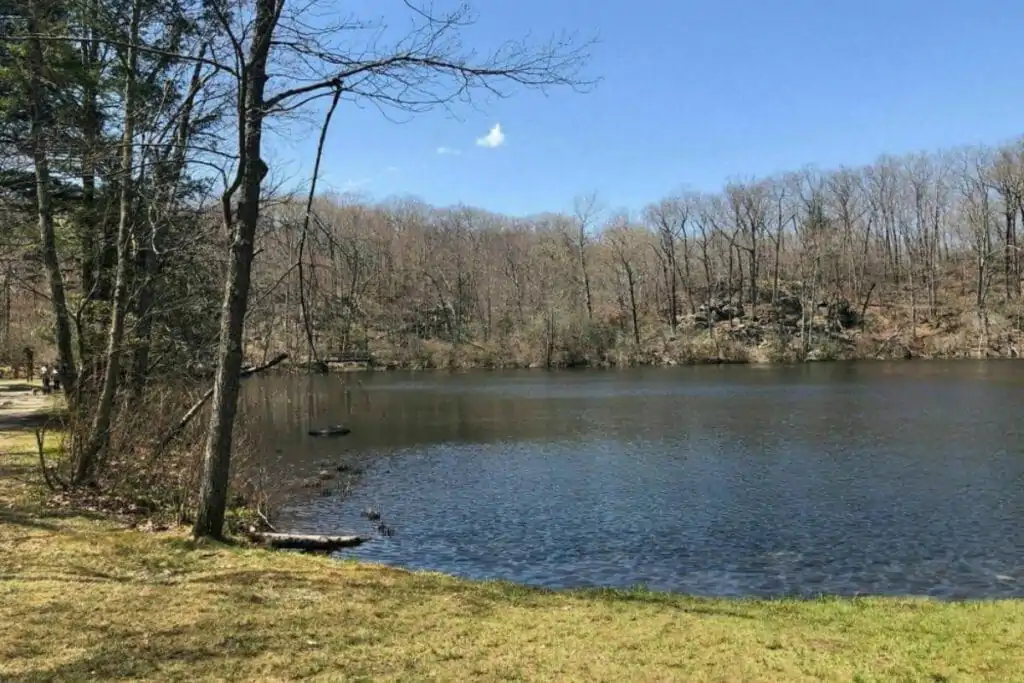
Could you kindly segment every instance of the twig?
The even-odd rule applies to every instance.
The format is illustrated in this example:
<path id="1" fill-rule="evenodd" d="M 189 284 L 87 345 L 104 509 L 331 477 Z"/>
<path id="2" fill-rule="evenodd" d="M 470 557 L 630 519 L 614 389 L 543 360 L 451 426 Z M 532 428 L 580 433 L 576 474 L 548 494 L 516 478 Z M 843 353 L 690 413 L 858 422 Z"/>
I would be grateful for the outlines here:
<path id="1" fill-rule="evenodd" d="M 868 307 L 870 302 L 871 296 L 875 289 L 877 283 L 873 282 L 870 287 L 864 300 L 862 306 L 860 319 L 862 323 L 865 319 Z"/>
<path id="2" fill-rule="evenodd" d="M 308 305 L 305 294 L 305 281 L 303 265 L 303 259 L 312 210 L 326 136 L 332 118 L 342 93 L 342 86 L 340 82 L 334 84 L 334 95 L 330 106 L 326 114 L 321 128 L 312 177 L 306 203 L 305 211 L 299 245 L 298 261 L 299 293 L 300 303 L 310 359 L 320 366 L 321 361 L 315 345 Z"/>
<path id="3" fill-rule="evenodd" d="M 50 490 L 57 490 L 58 486 L 64 488 L 63 484 L 55 474 L 52 479 L 45 459 L 44 447 L 45 433 L 45 428 L 36 428 L 35 434 L 40 465 L 41 470 L 46 484 Z M 56 479 L 56 484 L 53 480 Z"/>
<path id="4" fill-rule="evenodd" d="M 277 532 L 277 530 L 264 513 L 257 506 L 256 513 L 267 529 L 272 532 Z"/>

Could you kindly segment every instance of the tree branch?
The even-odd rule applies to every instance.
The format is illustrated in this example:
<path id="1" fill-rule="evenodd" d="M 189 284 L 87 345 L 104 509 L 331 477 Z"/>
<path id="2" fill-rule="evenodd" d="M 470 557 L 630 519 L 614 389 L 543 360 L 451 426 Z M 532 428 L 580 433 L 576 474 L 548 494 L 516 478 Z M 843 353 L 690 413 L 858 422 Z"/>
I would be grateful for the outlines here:
<path id="1" fill-rule="evenodd" d="M 183 416 L 176 425 L 164 437 L 159 443 L 152 458 L 155 459 L 161 455 L 166 448 L 184 429 L 194 418 L 213 395 L 214 390 L 212 386 Z M 274 367 L 284 361 L 289 357 L 287 353 L 282 353 L 263 365 L 243 369 L 240 374 L 240 378 L 245 378 L 262 372 Z"/>

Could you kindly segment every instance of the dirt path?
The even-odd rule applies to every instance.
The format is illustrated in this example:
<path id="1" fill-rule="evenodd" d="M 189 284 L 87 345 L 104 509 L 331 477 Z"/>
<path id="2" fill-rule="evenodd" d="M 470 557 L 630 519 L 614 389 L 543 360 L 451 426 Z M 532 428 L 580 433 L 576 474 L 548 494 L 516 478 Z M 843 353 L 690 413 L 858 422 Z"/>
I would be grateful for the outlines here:
<path id="1" fill-rule="evenodd" d="M 56 406 L 55 396 L 43 394 L 39 386 L 25 382 L 9 381 L 0 381 L 0 432 L 10 430 L 31 428 L 43 425 L 54 417 Z"/>

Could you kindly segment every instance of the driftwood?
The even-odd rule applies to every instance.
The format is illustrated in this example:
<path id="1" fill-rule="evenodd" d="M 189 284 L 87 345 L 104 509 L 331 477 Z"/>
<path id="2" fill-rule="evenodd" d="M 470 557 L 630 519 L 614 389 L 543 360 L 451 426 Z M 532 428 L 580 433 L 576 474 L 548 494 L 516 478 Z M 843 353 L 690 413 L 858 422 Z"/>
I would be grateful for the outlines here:
<path id="1" fill-rule="evenodd" d="M 334 536 L 330 535 L 279 533 L 249 533 L 250 539 L 276 549 L 293 549 L 309 551 L 321 551 L 326 552 L 340 548 L 358 546 L 368 539 L 355 535 Z"/>
<path id="2" fill-rule="evenodd" d="M 319 429 L 312 429 L 308 432 L 310 436 L 343 436 L 349 434 L 352 430 L 342 425 L 336 425 Z"/>

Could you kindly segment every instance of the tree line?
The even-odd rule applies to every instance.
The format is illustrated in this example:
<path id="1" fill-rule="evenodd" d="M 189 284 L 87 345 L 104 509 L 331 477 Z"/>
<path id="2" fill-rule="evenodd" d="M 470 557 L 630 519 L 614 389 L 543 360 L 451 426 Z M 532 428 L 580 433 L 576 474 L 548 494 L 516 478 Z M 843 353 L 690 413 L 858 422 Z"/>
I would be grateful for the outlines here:
<path id="1" fill-rule="evenodd" d="M 61 462 L 42 466 L 48 482 L 70 491 L 103 488 L 116 470 L 163 458 L 188 421 L 201 414 L 201 436 L 192 446 L 201 452 L 189 504 L 195 535 L 216 537 L 223 534 L 240 379 L 248 373 L 244 333 L 250 313 L 254 260 L 265 254 L 257 243 L 274 220 L 265 151 L 269 127 L 292 117 L 362 101 L 412 114 L 466 102 L 479 93 L 503 96 L 521 88 L 562 87 L 584 90 L 593 83 L 582 76 L 590 43 L 565 34 L 545 42 L 507 41 L 486 52 L 465 47 L 461 38 L 476 16 L 464 5 L 448 12 L 402 0 L 402 15 L 395 24 L 283 0 L 3 0 L 0 4 L 0 237 L 3 241 L 4 343 L 10 355 L 15 292 L 45 309 L 47 326 L 35 325 L 60 371 L 68 418 Z M 166 389 L 183 379 L 183 368 L 212 376 L 212 388 L 164 434 L 134 433 L 122 427 L 150 405 L 153 419 L 167 414 Z"/>
<path id="2" fill-rule="evenodd" d="M 899 342 L 891 349 L 922 355 L 983 357 L 1014 354 L 1021 321 L 1021 261 L 1017 230 L 1024 206 L 1024 142 L 882 158 L 869 166 L 825 171 L 809 168 L 767 178 L 730 181 L 720 192 L 679 191 L 632 213 L 605 207 L 595 193 L 576 197 L 571 211 L 528 217 L 503 216 L 468 206 L 435 208 L 413 198 L 396 198 L 374 203 L 343 196 L 318 197 L 307 213 L 303 198 L 284 196 L 270 208 L 259 239 L 266 255 L 256 265 L 257 290 L 266 292 L 247 329 L 247 349 L 262 357 L 282 347 L 314 363 L 363 358 L 401 366 L 547 366 L 686 362 L 680 342 L 703 341 L 708 360 L 722 360 L 723 347 L 738 340 L 741 355 L 760 345 L 789 360 L 805 357 L 821 345 L 847 344 L 847 356 L 868 355 L 887 341 Z M 855 333 L 879 343 L 854 348 Z"/>

